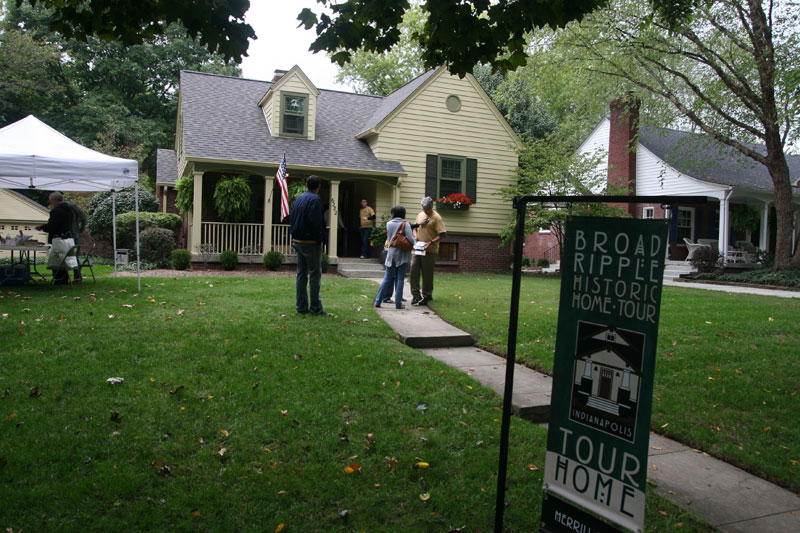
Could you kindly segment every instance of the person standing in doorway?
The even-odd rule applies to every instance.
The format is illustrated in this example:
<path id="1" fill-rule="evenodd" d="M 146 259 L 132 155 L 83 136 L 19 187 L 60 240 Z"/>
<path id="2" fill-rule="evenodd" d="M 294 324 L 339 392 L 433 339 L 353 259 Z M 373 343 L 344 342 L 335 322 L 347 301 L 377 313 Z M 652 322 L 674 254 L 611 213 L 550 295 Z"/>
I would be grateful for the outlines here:
<path id="1" fill-rule="evenodd" d="M 370 238 L 376 217 L 375 211 L 368 204 L 367 199 L 362 199 L 359 213 L 361 242 L 362 242 L 361 259 L 368 258 L 370 255 Z"/>
<path id="2" fill-rule="evenodd" d="M 307 191 L 296 198 L 290 214 L 290 231 L 293 238 L 292 245 L 296 252 L 297 260 L 296 289 L 296 313 L 301 314 L 309 313 L 313 315 L 334 316 L 324 310 L 319 296 L 322 272 L 321 263 L 322 245 L 327 242 L 327 234 L 322 205 L 319 193 L 321 182 L 317 176 L 311 175 L 306 180 Z"/>
<path id="3" fill-rule="evenodd" d="M 439 249 L 439 241 L 446 236 L 446 227 L 441 217 L 433 208 L 433 199 L 425 196 L 420 203 L 423 210 L 418 214 L 415 222 L 418 226 L 415 232 L 415 240 L 424 243 L 425 255 L 419 255 L 415 253 L 412 257 L 410 275 L 410 284 L 412 295 L 412 306 L 427 305 L 432 298 L 433 288 L 434 268 Z M 422 285 L 420 288 L 420 274 L 422 278 Z"/>

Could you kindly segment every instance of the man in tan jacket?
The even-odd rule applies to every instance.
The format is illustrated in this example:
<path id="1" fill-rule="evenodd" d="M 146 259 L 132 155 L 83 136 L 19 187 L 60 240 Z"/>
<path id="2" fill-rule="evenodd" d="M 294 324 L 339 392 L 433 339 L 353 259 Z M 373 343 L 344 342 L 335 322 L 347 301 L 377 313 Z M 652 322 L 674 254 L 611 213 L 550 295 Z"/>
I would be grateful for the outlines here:
<path id="1" fill-rule="evenodd" d="M 446 227 L 441 217 L 433 208 L 433 198 L 426 197 L 421 200 L 422 211 L 418 214 L 415 222 L 418 226 L 414 231 L 415 238 L 418 243 L 422 242 L 424 247 L 425 255 L 412 255 L 410 278 L 410 283 L 412 295 L 412 305 L 426 305 L 432 299 L 433 287 L 434 269 L 439 249 L 439 241 L 446 236 Z M 422 285 L 420 288 L 420 273 L 422 277 Z"/>

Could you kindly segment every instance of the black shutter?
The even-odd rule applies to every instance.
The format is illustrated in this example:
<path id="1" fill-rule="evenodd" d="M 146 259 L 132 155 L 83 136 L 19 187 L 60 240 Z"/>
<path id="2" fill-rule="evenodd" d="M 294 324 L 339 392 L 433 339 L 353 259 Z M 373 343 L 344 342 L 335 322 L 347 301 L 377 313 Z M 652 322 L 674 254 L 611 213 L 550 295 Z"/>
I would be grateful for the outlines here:
<path id="1" fill-rule="evenodd" d="M 425 195 L 430 197 L 436 199 L 438 172 L 438 156 L 429 154 L 426 157 L 426 168 L 425 191 Z"/>
<path id="2" fill-rule="evenodd" d="M 466 195 L 473 203 L 477 203 L 477 159 L 472 159 L 468 158 L 466 161 Z"/>

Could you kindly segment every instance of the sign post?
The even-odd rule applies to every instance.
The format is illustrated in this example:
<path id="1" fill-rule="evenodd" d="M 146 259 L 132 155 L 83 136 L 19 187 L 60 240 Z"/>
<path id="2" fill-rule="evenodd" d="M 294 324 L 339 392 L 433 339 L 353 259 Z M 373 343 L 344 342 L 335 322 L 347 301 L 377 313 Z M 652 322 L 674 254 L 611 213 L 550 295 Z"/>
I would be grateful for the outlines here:
<path id="1" fill-rule="evenodd" d="M 571 505 L 577 505 L 629 530 L 641 532 L 644 528 L 646 476 L 652 396 L 661 293 L 668 235 L 667 221 L 587 217 L 570 217 L 567 222 L 562 263 L 562 278 L 553 383 L 553 389 L 544 479 L 543 531 L 573 531 L 594 517 Z"/>

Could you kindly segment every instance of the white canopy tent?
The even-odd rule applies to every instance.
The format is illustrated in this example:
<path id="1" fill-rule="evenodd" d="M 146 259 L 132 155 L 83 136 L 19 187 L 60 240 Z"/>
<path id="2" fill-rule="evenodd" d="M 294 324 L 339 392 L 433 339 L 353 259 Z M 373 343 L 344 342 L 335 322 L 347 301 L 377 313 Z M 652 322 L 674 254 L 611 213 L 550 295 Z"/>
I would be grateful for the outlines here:
<path id="1" fill-rule="evenodd" d="M 0 188 L 13 189 L 33 188 L 52 191 L 116 191 L 133 186 L 135 190 L 136 206 L 136 218 L 137 276 L 140 291 L 141 285 L 138 259 L 139 253 L 138 172 L 138 163 L 134 160 L 119 158 L 100 153 L 78 144 L 33 116 L 29 116 L 0 129 Z"/>

